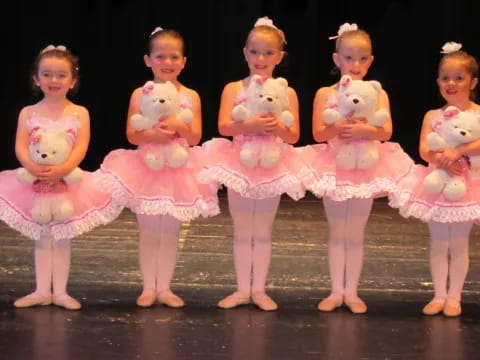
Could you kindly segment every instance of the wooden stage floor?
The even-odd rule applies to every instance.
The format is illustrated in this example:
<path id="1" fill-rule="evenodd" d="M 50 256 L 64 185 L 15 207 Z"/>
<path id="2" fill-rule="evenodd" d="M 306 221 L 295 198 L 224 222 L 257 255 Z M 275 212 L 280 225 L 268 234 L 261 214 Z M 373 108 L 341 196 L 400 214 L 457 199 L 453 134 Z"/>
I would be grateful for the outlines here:
<path id="1" fill-rule="evenodd" d="M 16 309 L 11 305 L 14 299 L 34 290 L 33 243 L 0 223 L 0 359 L 292 359 L 473 359 L 478 357 L 480 334 L 480 261 L 479 228 L 475 227 L 471 237 L 470 269 L 464 291 L 463 314 L 458 318 L 448 319 L 442 316 L 428 317 L 421 314 L 422 307 L 433 295 L 428 263 L 428 237 L 426 225 L 418 221 L 403 219 L 382 200 L 377 200 L 368 224 L 365 247 L 365 262 L 359 292 L 370 308 L 366 315 L 353 315 L 343 308 L 331 313 L 321 313 L 316 310 L 317 302 L 328 294 L 329 284 L 327 257 L 327 226 L 321 201 L 311 196 L 296 202 L 284 197 L 274 227 L 272 264 L 268 284 L 269 292 L 279 305 L 279 312 L 265 313 L 250 305 L 232 310 L 217 309 L 215 305 L 219 299 L 233 290 L 235 282 L 232 259 L 232 225 L 225 198 L 221 196 L 222 214 L 212 219 L 203 219 L 182 225 L 179 256 L 172 288 L 188 302 L 184 309 L 176 310 L 157 305 L 147 310 L 135 307 L 135 300 L 142 288 L 138 264 L 138 234 L 133 214 L 126 210 L 115 222 L 75 239 L 73 245 L 69 292 L 82 301 L 83 311 L 72 312 L 53 307 Z"/>

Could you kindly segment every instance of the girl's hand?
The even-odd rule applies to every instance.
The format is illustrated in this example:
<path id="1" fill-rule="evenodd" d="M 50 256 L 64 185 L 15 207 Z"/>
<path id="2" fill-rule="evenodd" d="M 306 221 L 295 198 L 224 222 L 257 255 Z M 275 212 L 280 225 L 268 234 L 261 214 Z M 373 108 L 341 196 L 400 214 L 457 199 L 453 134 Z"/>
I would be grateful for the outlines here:
<path id="1" fill-rule="evenodd" d="M 173 137 L 176 133 L 175 131 L 169 128 L 169 124 L 165 121 L 161 121 L 152 129 L 143 131 L 147 136 L 149 142 L 152 142 L 162 144 L 168 143 Z"/>
<path id="2" fill-rule="evenodd" d="M 173 131 L 179 133 L 180 129 L 181 129 L 185 128 L 186 124 L 185 123 L 174 116 L 170 116 L 162 118 L 156 126 L 161 128 L 165 130 L 168 130 Z"/>
<path id="3" fill-rule="evenodd" d="M 364 118 L 351 118 L 347 117 L 337 125 L 339 132 L 339 137 L 346 140 L 361 139 L 370 139 L 370 138 L 376 130 L 373 126 L 366 124 Z"/>
<path id="4" fill-rule="evenodd" d="M 448 148 L 438 152 L 439 156 L 437 158 L 437 165 L 440 167 L 448 170 L 451 167 L 461 158 L 462 154 L 455 148 Z"/>
<path id="5" fill-rule="evenodd" d="M 67 174 L 68 170 L 61 164 L 59 165 L 43 165 L 42 167 L 43 169 L 39 175 L 37 175 L 38 179 L 44 181 L 52 183 L 54 183 L 58 182 Z"/>
<path id="6" fill-rule="evenodd" d="M 278 131 L 279 123 L 278 119 L 270 114 L 259 114 L 244 121 L 244 125 L 248 133 L 260 135 L 273 135 L 276 130 Z"/>

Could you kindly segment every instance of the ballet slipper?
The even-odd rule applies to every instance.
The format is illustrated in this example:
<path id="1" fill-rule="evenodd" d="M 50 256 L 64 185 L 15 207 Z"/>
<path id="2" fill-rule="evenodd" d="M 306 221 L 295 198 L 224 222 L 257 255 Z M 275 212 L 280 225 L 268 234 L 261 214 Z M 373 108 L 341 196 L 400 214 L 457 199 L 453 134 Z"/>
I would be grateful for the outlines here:
<path id="1" fill-rule="evenodd" d="M 344 296 L 344 302 L 351 312 L 355 314 L 363 314 L 367 312 L 367 306 L 362 299 L 361 299 L 356 295 L 350 294 Z"/>
<path id="2" fill-rule="evenodd" d="M 230 295 L 229 295 L 220 301 L 217 305 L 219 307 L 223 309 L 229 309 L 234 308 L 240 305 L 244 305 L 250 303 L 250 295 L 246 293 L 238 291 L 237 291 Z"/>
<path id="3" fill-rule="evenodd" d="M 319 311 L 328 312 L 332 311 L 341 306 L 342 306 L 343 302 L 343 296 L 338 294 L 331 294 L 326 298 L 321 301 L 317 306 L 317 307 Z"/>
<path id="4" fill-rule="evenodd" d="M 18 299 L 14 302 L 14 306 L 17 308 L 25 308 L 35 306 L 39 306 L 50 305 L 52 302 L 52 296 L 49 294 L 39 294 L 35 292 Z"/>
<path id="5" fill-rule="evenodd" d="M 59 295 L 54 295 L 53 298 L 53 304 L 68 310 L 77 310 L 81 309 L 81 304 L 75 299 L 67 294 L 63 294 Z"/>
<path id="6" fill-rule="evenodd" d="M 445 305 L 443 309 L 443 314 L 448 317 L 455 317 L 459 316 L 462 312 L 460 301 L 454 298 L 448 298 L 445 303 Z"/>
<path id="7" fill-rule="evenodd" d="M 443 310 L 445 303 L 445 298 L 434 298 L 422 309 L 423 314 L 428 315 L 435 315 L 439 313 Z"/>
<path id="8" fill-rule="evenodd" d="M 170 290 L 162 290 L 164 291 L 159 291 L 157 294 L 157 299 L 159 303 L 164 304 L 170 307 L 175 308 L 180 308 L 184 306 L 185 302 L 181 298 L 176 295 Z"/>
<path id="9" fill-rule="evenodd" d="M 254 304 L 258 306 L 261 310 L 268 311 L 274 311 L 278 309 L 278 306 L 272 298 L 268 296 L 265 292 L 260 291 L 258 292 L 254 292 L 252 295 L 252 300 Z"/>
<path id="10" fill-rule="evenodd" d="M 141 295 L 137 298 L 136 302 L 137 306 L 142 307 L 151 307 L 154 303 L 156 299 L 155 293 L 155 289 L 147 289 L 142 291 Z"/>

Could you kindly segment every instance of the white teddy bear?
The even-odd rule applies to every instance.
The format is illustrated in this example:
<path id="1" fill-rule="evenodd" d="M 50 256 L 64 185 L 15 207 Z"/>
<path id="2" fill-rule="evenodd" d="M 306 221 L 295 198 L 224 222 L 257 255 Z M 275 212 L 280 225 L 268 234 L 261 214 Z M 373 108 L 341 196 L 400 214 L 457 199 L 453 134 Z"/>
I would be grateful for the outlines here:
<path id="1" fill-rule="evenodd" d="M 251 79 L 245 95 L 245 104 L 239 104 L 234 107 L 232 111 L 232 117 L 234 121 L 244 121 L 258 114 L 274 114 L 285 126 L 290 127 L 294 123 L 294 118 L 291 112 L 287 110 L 289 106 L 288 89 L 288 83 L 286 79 L 282 78 L 269 78 L 265 80 L 259 75 L 254 75 Z M 272 137 L 265 141 L 248 141 L 243 144 L 240 153 L 240 161 L 247 166 L 252 167 L 259 165 L 264 168 L 270 168 L 275 166 L 279 161 L 281 154 L 281 144 Z"/>
<path id="2" fill-rule="evenodd" d="M 72 150 L 74 139 L 76 134 L 74 130 L 52 132 L 48 132 L 40 128 L 32 130 L 30 137 L 29 152 L 31 160 L 40 165 L 57 165 L 66 161 Z M 31 213 L 33 219 L 39 223 L 44 224 L 54 221 L 64 221 L 69 219 L 73 214 L 73 203 L 66 195 L 64 191 L 60 192 L 41 192 L 35 197 L 34 204 Z M 19 168 L 16 174 L 19 181 L 25 184 L 38 184 L 38 179 L 25 168 Z M 82 170 L 78 167 L 62 178 L 66 184 L 72 184 L 81 180 L 83 176 Z"/>
<path id="3" fill-rule="evenodd" d="M 190 109 L 181 109 L 181 100 L 177 89 L 174 84 L 169 81 L 162 83 L 155 83 L 152 81 L 147 81 L 143 87 L 143 91 L 140 101 L 140 106 L 141 114 L 133 114 L 130 120 L 132 126 L 135 130 L 140 131 L 151 129 L 162 120 L 163 117 L 170 116 L 175 116 L 182 121 L 188 124 L 192 122 L 193 114 Z M 146 151 L 144 155 L 144 161 L 151 169 L 157 171 L 163 168 L 165 164 L 173 168 L 177 168 L 183 166 L 188 160 L 189 154 L 186 148 L 175 142 L 159 145 Z"/>
<path id="4" fill-rule="evenodd" d="M 456 106 L 448 106 L 443 113 L 443 119 L 432 124 L 433 132 L 429 133 L 426 138 L 426 143 L 429 149 L 433 151 L 438 151 L 447 148 L 453 148 L 459 145 L 473 141 L 480 138 L 480 117 L 472 112 L 461 112 Z M 433 194 L 438 194 L 442 192 L 446 199 L 453 201 L 460 199 L 466 194 L 466 182 L 462 176 L 450 176 L 446 170 L 438 168 L 425 177 L 424 182 L 425 190 Z M 480 164 L 480 156 L 469 156 L 470 167 L 478 167 Z"/>
<path id="5" fill-rule="evenodd" d="M 340 81 L 337 96 L 336 103 L 324 110 L 323 117 L 325 124 L 330 125 L 340 120 L 346 116 L 357 118 L 365 118 L 367 124 L 378 127 L 383 126 L 389 118 L 389 113 L 384 109 L 377 110 L 378 97 L 382 90 L 381 84 L 377 81 L 372 81 L 354 80 L 348 75 L 343 75 Z M 343 169 L 350 170 L 355 168 L 364 169 L 370 169 L 379 161 L 379 154 L 375 143 L 371 141 L 363 141 L 355 144 L 352 143 L 341 146 L 336 157 L 337 165 Z"/>

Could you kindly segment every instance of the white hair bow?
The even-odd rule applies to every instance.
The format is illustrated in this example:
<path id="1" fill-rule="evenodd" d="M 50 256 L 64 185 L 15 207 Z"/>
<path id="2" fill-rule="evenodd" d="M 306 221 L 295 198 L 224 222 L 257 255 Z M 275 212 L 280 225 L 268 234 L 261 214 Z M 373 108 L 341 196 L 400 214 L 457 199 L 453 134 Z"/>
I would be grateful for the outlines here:
<path id="1" fill-rule="evenodd" d="M 55 46 L 51 44 L 47 46 L 41 51 L 41 55 L 42 54 L 49 51 L 56 50 L 62 51 L 65 52 L 67 51 L 67 48 L 63 45 L 61 45 Z"/>
<path id="2" fill-rule="evenodd" d="M 443 45 L 441 53 L 444 54 L 449 54 L 453 52 L 459 51 L 462 47 L 462 45 L 461 43 L 451 42 L 447 42 Z"/>
<path id="3" fill-rule="evenodd" d="M 358 30 L 358 27 L 356 23 L 351 23 L 353 24 L 347 23 L 343 23 L 339 28 L 339 29 L 336 36 L 331 36 L 327 39 L 332 40 L 339 38 L 343 33 L 351 31 L 355 31 Z"/>
<path id="4" fill-rule="evenodd" d="M 151 32 L 150 36 L 152 36 L 158 32 L 165 30 L 161 27 L 157 27 Z"/>

